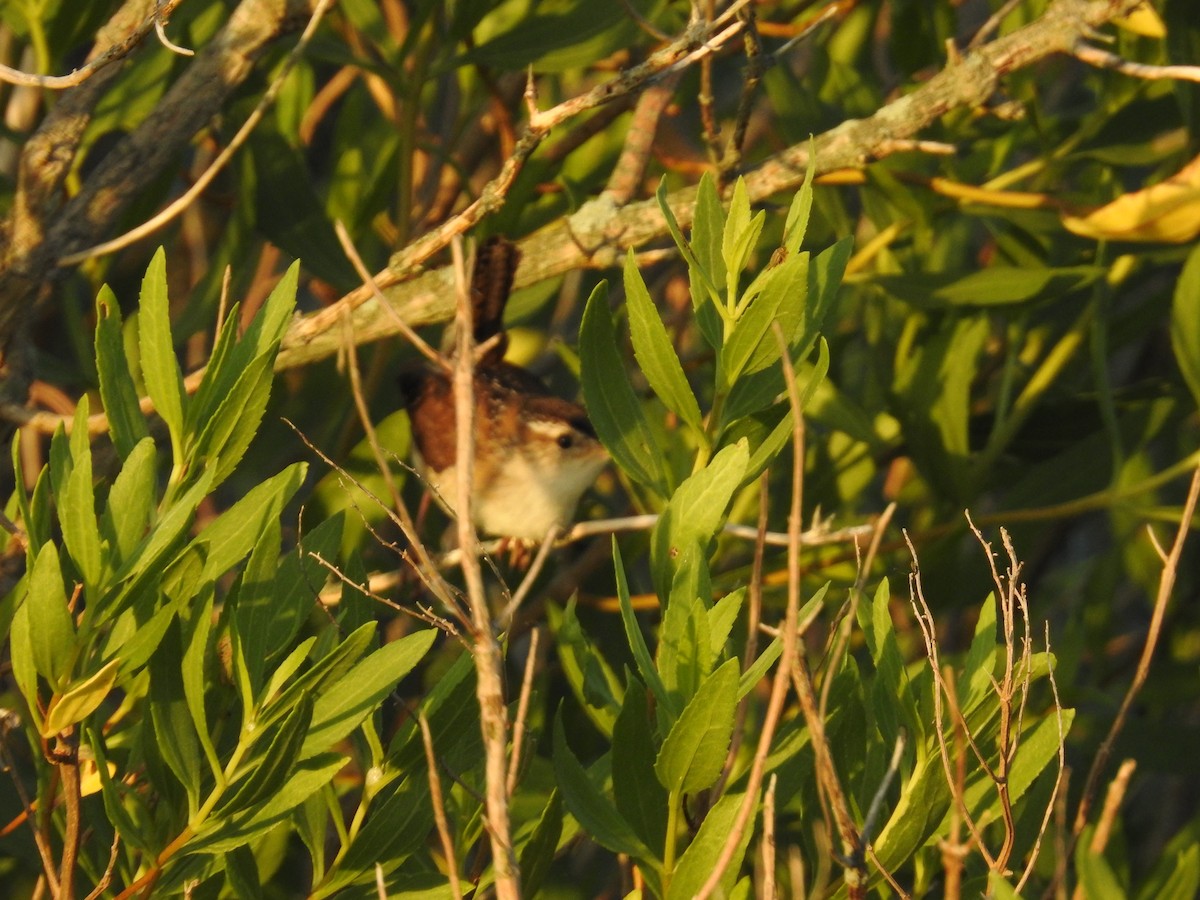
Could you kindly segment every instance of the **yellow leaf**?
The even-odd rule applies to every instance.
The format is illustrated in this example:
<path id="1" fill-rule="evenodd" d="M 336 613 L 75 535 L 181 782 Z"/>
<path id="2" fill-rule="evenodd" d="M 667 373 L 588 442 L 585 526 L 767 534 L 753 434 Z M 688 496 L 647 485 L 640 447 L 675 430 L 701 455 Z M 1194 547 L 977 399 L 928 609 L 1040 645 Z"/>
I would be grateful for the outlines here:
<path id="1" fill-rule="evenodd" d="M 98 792 L 103 788 L 97 764 L 94 759 L 81 756 L 79 761 L 80 777 L 80 791 L 82 796 L 89 796 Z M 117 766 L 109 760 L 107 767 L 110 779 L 115 777 L 117 772 Z"/>
<path id="2" fill-rule="evenodd" d="M 1126 194 L 1082 217 L 1063 215 L 1063 225 L 1073 233 L 1089 238 L 1141 242 L 1186 243 L 1200 236 L 1200 156 L 1172 176 L 1154 186 Z"/>
<path id="3" fill-rule="evenodd" d="M 1167 33 L 1165 25 L 1155 9 L 1148 3 L 1143 3 L 1126 16 L 1118 17 L 1112 20 L 1115 24 L 1133 33 L 1146 37 L 1157 39 L 1163 39 Z"/>

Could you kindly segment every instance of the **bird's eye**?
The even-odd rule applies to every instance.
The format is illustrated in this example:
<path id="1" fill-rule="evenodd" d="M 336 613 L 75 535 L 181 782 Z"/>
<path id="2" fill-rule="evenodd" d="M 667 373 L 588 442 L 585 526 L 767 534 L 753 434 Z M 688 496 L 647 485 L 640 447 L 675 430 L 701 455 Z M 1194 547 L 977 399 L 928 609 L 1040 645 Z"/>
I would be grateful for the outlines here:
<path id="1" fill-rule="evenodd" d="M 571 448 L 574 444 L 574 437 L 570 434 L 561 434 L 556 441 L 559 447 L 565 450 Z"/>

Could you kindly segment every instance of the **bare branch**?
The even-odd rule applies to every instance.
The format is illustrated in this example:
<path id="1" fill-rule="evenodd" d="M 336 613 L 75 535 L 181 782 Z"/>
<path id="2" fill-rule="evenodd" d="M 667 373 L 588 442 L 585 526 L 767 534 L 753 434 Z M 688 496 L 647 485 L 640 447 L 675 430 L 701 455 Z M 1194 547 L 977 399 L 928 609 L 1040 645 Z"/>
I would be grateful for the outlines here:
<path id="1" fill-rule="evenodd" d="M 66 75 L 57 76 L 30 74 L 0 64 L 0 80 L 13 84 L 57 90 L 61 90 L 81 84 L 100 70 L 125 56 L 137 46 L 151 30 L 158 30 L 182 0 L 158 0 L 154 12 L 147 16 L 140 25 L 119 42 L 110 46 L 98 56 Z M 160 37 L 169 48 L 177 49 L 166 40 L 164 34 Z"/>

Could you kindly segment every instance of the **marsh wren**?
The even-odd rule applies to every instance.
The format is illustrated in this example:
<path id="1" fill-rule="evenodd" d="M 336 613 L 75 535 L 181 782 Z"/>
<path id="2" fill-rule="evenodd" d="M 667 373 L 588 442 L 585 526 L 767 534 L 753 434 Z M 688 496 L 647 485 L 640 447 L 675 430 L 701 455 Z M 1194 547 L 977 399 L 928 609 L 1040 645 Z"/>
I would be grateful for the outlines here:
<path id="1" fill-rule="evenodd" d="M 582 492 L 592 483 L 608 460 L 583 407 L 551 394 L 537 375 L 503 360 L 507 344 L 502 319 L 519 256 L 516 246 L 505 240 L 494 237 L 478 249 L 471 285 L 474 338 L 477 346 L 493 341 L 476 363 L 474 374 L 474 470 L 471 504 L 476 527 L 489 535 L 541 542 L 553 525 L 563 529 L 570 523 Z M 411 422 L 416 468 L 429 484 L 441 504 L 452 514 L 457 493 L 455 409 L 451 374 L 426 366 L 401 374 L 400 383 Z"/>

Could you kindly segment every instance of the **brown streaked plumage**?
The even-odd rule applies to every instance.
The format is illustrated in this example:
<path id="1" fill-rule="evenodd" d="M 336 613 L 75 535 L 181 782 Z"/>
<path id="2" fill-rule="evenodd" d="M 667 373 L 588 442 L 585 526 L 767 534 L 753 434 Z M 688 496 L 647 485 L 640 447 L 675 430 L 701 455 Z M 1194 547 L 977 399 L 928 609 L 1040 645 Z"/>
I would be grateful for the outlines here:
<path id="1" fill-rule="evenodd" d="M 478 250 L 471 289 L 474 339 L 479 344 L 499 335 L 498 341 L 484 354 L 475 367 L 475 457 L 472 504 L 476 526 L 488 534 L 534 541 L 542 539 L 551 526 L 566 527 L 584 490 L 592 483 L 608 459 L 582 406 L 552 395 L 539 378 L 526 370 L 503 361 L 507 341 L 501 320 L 520 253 L 513 244 L 494 237 Z M 412 425 L 416 464 L 443 503 L 451 512 L 457 489 L 455 480 L 456 436 L 453 390 L 449 374 L 423 366 L 401 375 L 401 387 Z"/>

